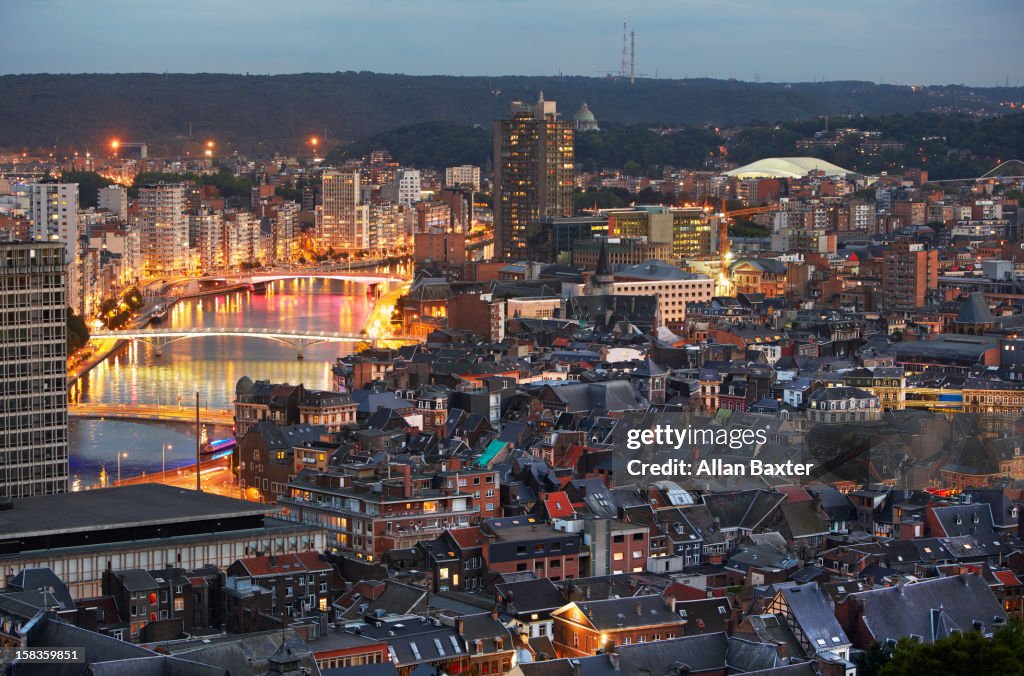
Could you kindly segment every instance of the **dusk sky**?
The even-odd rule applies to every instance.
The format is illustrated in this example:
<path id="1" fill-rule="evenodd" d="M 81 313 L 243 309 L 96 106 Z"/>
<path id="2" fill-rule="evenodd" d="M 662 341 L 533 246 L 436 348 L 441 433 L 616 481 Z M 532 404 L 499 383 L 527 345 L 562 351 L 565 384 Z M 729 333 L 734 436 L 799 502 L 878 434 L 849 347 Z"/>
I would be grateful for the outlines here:
<path id="1" fill-rule="evenodd" d="M 293 73 L 362 70 L 391 73 L 473 75 L 598 75 L 618 70 L 621 58 L 623 13 L 636 33 L 638 73 L 653 77 L 708 77 L 766 81 L 865 80 L 907 84 L 1023 84 L 1024 76 L 1024 3 L 1017 0 L 862 0 L 846 3 L 799 0 L 652 0 L 619 3 L 608 0 L 338 0 L 175 0 L 169 3 L 132 0 L 35 0 L 5 3 L 3 38 L 0 42 L 0 73 L 161 72 Z"/>

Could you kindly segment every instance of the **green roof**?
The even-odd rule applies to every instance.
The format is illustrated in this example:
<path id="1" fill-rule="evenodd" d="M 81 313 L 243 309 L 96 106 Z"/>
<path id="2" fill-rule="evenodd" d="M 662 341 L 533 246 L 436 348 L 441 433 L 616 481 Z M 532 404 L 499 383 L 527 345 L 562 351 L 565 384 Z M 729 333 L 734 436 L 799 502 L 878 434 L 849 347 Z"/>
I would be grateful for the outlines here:
<path id="1" fill-rule="evenodd" d="M 508 442 L 495 439 L 488 444 L 483 454 L 477 461 L 477 464 L 481 467 L 487 467 L 490 462 L 501 452 L 506 448 Z"/>

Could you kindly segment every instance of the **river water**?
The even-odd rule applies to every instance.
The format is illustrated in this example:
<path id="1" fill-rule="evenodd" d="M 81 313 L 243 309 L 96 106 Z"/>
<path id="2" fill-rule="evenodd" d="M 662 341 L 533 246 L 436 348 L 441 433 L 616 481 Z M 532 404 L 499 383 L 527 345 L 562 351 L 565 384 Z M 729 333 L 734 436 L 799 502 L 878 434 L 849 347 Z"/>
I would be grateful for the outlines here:
<path id="1" fill-rule="evenodd" d="M 135 341 L 91 370 L 70 389 L 68 398 L 73 402 L 194 406 L 196 391 L 202 407 L 225 409 L 232 406 L 235 384 L 243 376 L 324 389 L 331 387 L 331 366 L 336 358 L 351 353 L 355 344 L 326 343 L 308 347 L 300 361 L 292 347 L 269 340 L 256 338 L 206 337 L 176 341 L 165 347 L 159 357 L 151 345 Z M 270 283 L 266 293 L 242 292 L 181 301 L 173 307 L 164 325 L 171 328 L 230 327 L 304 330 L 359 334 L 374 304 L 363 283 L 317 279 L 290 279 Z M 71 419 L 69 432 L 71 476 L 82 487 L 98 485 L 104 467 L 110 480 L 116 479 L 118 453 L 122 453 L 121 474 L 125 478 L 160 470 L 165 457 L 168 470 L 194 461 L 194 430 L 187 424 L 138 423 L 125 421 Z M 230 436 L 230 429 L 207 429 L 210 439 Z"/>

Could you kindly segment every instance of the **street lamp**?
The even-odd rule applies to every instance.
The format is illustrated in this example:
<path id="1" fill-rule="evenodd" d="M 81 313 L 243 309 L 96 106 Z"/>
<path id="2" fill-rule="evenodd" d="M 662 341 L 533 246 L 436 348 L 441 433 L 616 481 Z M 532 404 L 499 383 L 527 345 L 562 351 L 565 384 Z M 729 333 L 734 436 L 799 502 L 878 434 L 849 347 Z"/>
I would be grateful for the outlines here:
<path id="1" fill-rule="evenodd" d="M 126 452 L 119 452 L 117 455 L 117 475 L 118 477 L 117 482 L 119 486 L 121 482 L 121 461 L 122 457 L 127 458 L 129 454 Z"/>
<path id="2" fill-rule="evenodd" d="M 173 448 L 170 444 L 164 443 L 162 446 L 162 482 L 165 482 L 166 476 L 166 451 Z"/>

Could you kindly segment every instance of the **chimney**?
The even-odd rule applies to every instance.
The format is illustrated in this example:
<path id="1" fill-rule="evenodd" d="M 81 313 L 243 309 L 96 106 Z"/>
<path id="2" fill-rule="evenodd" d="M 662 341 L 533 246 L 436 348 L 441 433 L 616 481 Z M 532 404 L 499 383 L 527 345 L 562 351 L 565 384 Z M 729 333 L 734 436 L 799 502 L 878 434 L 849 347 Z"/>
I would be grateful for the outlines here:
<path id="1" fill-rule="evenodd" d="M 676 613 L 676 599 L 673 595 L 669 595 L 665 597 L 666 606 L 671 613 Z"/>
<path id="2" fill-rule="evenodd" d="M 497 621 L 499 621 L 499 613 L 497 607 L 494 607 L 491 612 L 491 616 L 492 620 Z"/>
<path id="3" fill-rule="evenodd" d="M 776 650 L 779 657 L 784 660 L 788 657 L 788 645 L 784 642 L 780 641 L 776 643 Z"/>
<path id="4" fill-rule="evenodd" d="M 619 653 L 612 651 L 607 653 L 609 661 L 611 665 L 613 670 L 617 672 L 620 671 L 619 660 Z"/>
<path id="5" fill-rule="evenodd" d="M 643 616 L 642 615 L 642 602 L 638 600 L 636 603 L 636 608 L 635 606 L 636 614 L 639 617 Z"/>

